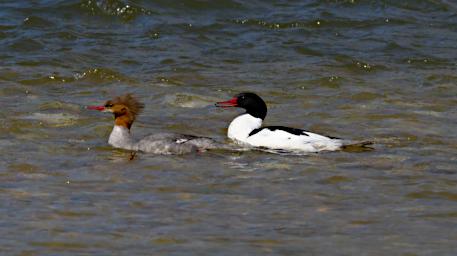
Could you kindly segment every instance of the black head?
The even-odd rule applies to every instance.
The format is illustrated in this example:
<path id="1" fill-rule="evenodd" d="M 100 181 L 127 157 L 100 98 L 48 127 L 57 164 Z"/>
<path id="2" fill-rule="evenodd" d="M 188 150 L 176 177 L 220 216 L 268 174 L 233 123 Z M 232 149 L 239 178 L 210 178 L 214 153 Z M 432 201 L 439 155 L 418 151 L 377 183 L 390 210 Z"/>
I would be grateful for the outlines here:
<path id="1" fill-rule="evenodd" d="M 247 113 L 257 118 L 261 118 L 262 120 L 266 117 L 267 111 L 267 107 L 265 103 L 259 96 L 254 93 L 244 92 L 237 95 L 233 98 L 227 101 L 215 103 L 217 107 L 237 107 L 244 108 Z"/>

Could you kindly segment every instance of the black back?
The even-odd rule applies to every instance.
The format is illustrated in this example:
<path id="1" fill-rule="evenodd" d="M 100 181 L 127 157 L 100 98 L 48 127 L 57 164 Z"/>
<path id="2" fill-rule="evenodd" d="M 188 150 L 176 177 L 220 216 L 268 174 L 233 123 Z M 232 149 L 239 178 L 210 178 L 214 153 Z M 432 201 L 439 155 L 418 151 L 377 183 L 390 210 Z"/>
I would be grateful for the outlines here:
<path id="1" fill-rule="evenodd" d="M 259 96 L 254 93 L 246 92 L 237 95 L 237 106 L 246 109 L 246 113 L 247 113 L 257 118 L 261 118 L 263 121 L 266 116 L 267 112 L 267 107 L 265 103 Z"/>
<path id="2" fill-rule="evenodd" d="M 273 131 L 278 130 L 282 130 L 291 134 L 297 135 L 298 136 L 303 135 L 308 136 L 310 135 L 306 134 L 306 131 L 301 129 L 293 128 L 281 126 L 266 126 L 268 127 L 257 128 L 259 129 L 255 129 L 247 136 L 251 136 L 259 132 L 263 129 L 267 129 Z"/>
<path id="3" fill-rule="evenodd" d="M 264 129 L 267 129 L 273 131 L 278 130 L 282 130 L 291 134 L 298 135 L 298 136 L 302 135 L 309 136 L 307 133 L 308 131 L 301 129 L 287 127 L 281 126 L 266 126 L 268 127 L 263 127 L 252 130 L 248 136 L 250 136 L 254 135 Z M 327 137 L 331 139 L 339 139 L 341 138 L 330 136 L 320 134 L 323 136 Z"/>

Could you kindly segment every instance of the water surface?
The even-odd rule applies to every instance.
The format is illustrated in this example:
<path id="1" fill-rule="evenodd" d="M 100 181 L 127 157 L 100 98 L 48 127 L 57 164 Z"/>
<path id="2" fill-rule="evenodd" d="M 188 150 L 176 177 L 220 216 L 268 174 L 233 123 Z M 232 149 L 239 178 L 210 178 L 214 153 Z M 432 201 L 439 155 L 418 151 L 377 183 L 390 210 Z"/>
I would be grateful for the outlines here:
<path id="1" fill-rule="evenodd" d="M 457 113 L 457 46 L 457 5 L 452 1 L 275 1 L 147 1 L 43 0 L 26 2 L 5 0 L 0 5 L 0 93 L 2 109 L 0 131 L 0 246 L 4 255 L 453 255 L 457 255 L 457 178 Z M 112 116 L 88 111 L 83 106 L 102 103 L 113 96 L 128 92 L 136 94 L 147 106 L 132 130 L 136 137 L 165 130 L 209 136 L 224 142 L 227 124 L 241 111 L 216 109 L 212 104 L 242 91 L 255 91 L 266 100 L 270 109 L 265 124 L 292 126 L 347 139 L 376 141 L 375 150 L 370 152 L 338 152 L 300 156 L 284 156 L 255 151 L 236 153 L 218 151 L 180 156 L 138 154 L 131 162 L 129 152 L 112 148 L 106 143 L 112 124 Z"/>

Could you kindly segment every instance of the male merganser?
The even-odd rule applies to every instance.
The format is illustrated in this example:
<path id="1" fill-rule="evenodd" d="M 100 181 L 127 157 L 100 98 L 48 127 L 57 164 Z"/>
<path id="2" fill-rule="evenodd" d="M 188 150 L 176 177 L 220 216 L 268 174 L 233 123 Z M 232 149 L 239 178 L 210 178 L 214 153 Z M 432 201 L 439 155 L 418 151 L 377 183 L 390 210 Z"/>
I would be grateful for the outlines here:
<path id="1" fill-rule="evenodd" d="M 297 152 L 307 152 L 332 151 L 338 150 L 344 147 L 346 143 L 342 140 L 337 138 L 320 135 L 300 129 L 292 128 L 281 126 L 269 126 L 261 128 L 262 122 L 266 116 L 267 112 L 267 107 L 264 101 L 257 95 L 253 93 L 245 92 L 237 95 L 233 98 L 227 101 L 215 103 L 217 107 L 239 107 L 245 109 L 247 112 L 235 118 L 230 124 L 228 128 L 228 137 L 238 143 L 266 149 Z M 370 143 L 362 143 L 361 146 L 363 146 Z"/>
<path id="2" fill-rule="evenodd" d="M 215 148 L 219 145 L 213 139 L 191 135 L 168 133 L 160 133 L 148 136 L 136 142 L 131 136 L 130 129 L 137 116 L 145 106 L 140 102 L 131 94 L 127 94 L 107 101 L 104 105 L 98 106 L 89 106 L 86 108 L 103 112 L 110 112 L 114 114 L 114 126 L 109 138 L 108 143 L 114 147 L 130 150 L 147 152 L 159 154 L 182 154 L 192 152 L 199 152 Z"/>

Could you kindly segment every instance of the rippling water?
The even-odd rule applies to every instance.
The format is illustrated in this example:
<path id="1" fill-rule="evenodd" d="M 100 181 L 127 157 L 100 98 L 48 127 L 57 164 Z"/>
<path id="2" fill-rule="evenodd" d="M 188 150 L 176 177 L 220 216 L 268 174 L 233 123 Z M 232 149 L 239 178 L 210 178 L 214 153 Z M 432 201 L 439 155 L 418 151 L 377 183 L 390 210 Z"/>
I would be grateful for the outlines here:
<path id="1" fill-rule="evenodd" d="M 173 1 L 61 1 L 55 0 L 15 1 L 3 0 L 0 4 L 0 94 L 1 98 L 0 153 L 0 248 L 4 255 L 368 255 L 457 255 L 457 223 L 457 107 L 457 4 L 453 1 L 438 0 L 396 1 L 331 0 L 321 1 L 211 1 L 195 0 Z M 101 103 L 115 95 L 130 92 L 137 94 L 147 106 L 132 130 L 138 136 L 164 130 L 210 136 L 224 141 L 227 124 L 240 112 L 215 109 L 212 103 L 246 90 L 259 93 L 269 104 L 268 125 L 288 125 L 347 139 L 376 141 L 375 150 L 370 152 L 337 152 L 304 156 L 287 156 L 258 152 L 211 152 L 197 155 L 165 156 L 141 154 L 129 162 L 129 152 L 113 149 L 106 143 L 112 124 L 112 116 L 86 111 L 84 105 Z"/>

